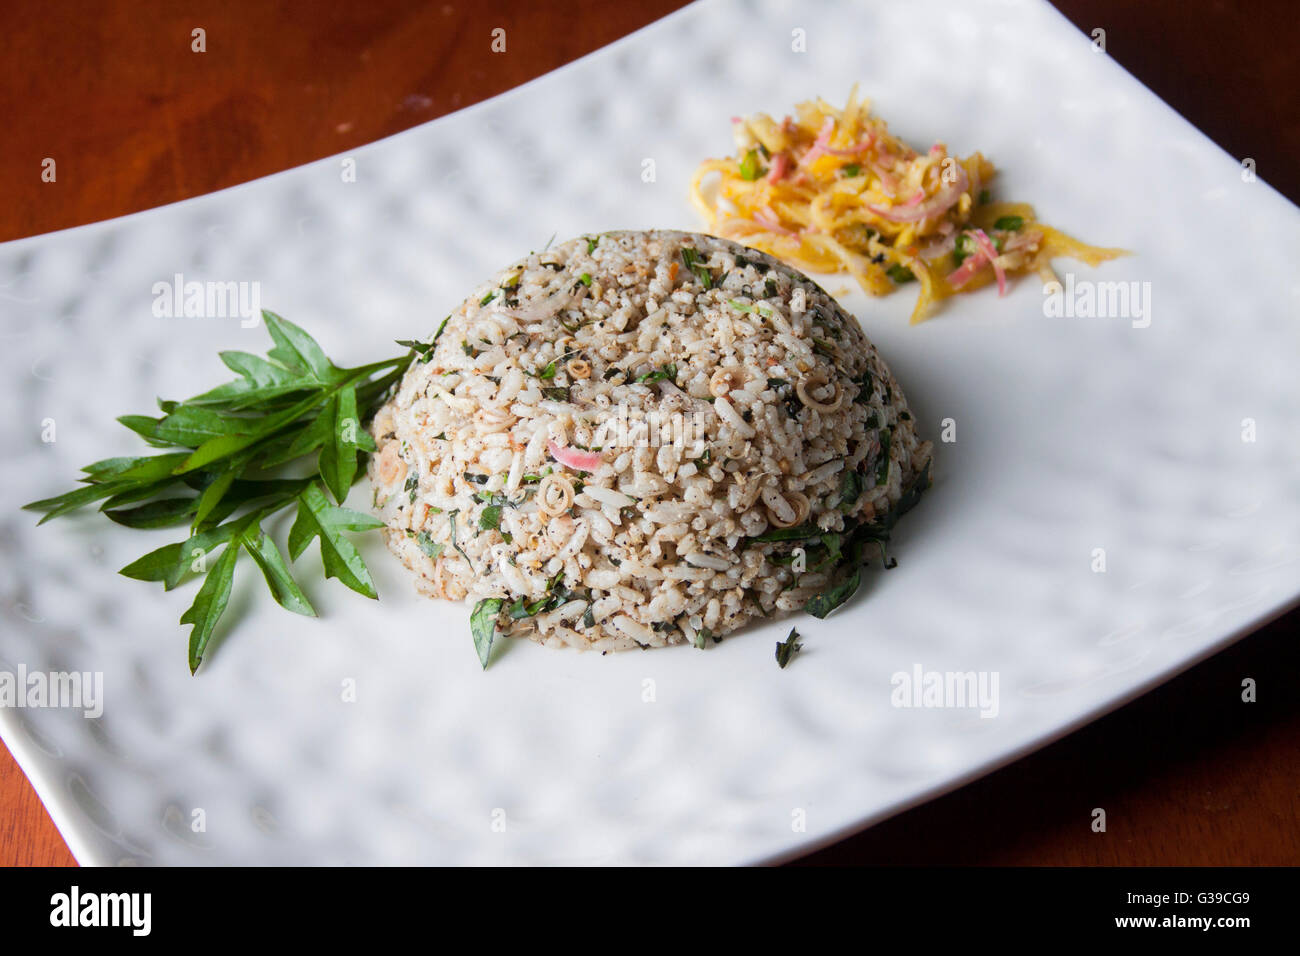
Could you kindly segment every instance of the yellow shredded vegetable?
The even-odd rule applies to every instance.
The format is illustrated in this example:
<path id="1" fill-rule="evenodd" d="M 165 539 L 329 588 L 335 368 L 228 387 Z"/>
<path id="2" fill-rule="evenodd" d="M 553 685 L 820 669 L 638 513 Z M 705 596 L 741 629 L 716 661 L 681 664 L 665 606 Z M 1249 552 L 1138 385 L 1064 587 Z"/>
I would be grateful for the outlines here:
<path id="1" fill-rule="evenodd" d="M 1045 282 L 1056 278 L 1050 264 L 1053 257 L 1071 257 L 1093 265 L 1126 254 L 1124 250 L 1089 246 L 1037 221 L 1031 205 L 989 201 L 988 185 L 996 170 L 978 151 L 964 159 L 950 156 L 943 142 L 920 154 L 889 133 L 885 122 L 871 115 L 869 100 L 858 100 L 855 86 L 843 111 L 820 99 L 800 103 L 781 123 L 762 113 L 732 121 L 738 152 L 733 158 L 705 160 L 698 168 L 691 185 L 692 199 L 714 234 L 764 250 L 808 272 L 849 274 L 871 295 L 887 295 L 903 283 L 919 279 L 920 293 L 911 321 L 926 319 L 933 304 L 958 292 L 969 292 L 995 281 L 1004 292 L 1006 277 L 1035 271 Z"/>

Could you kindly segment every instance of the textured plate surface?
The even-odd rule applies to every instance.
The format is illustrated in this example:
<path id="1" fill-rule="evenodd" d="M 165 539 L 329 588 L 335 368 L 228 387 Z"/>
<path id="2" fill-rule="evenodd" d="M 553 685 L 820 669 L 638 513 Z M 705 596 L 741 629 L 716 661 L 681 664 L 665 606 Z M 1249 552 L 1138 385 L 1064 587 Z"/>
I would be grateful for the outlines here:
<path id="1" fill-rule="evenodd" d="M 1048 7 L 1032 2 L 874 3 L 829 6 L 717 1 L 696 6 L 508 95 L 357 151 L 352 183 L 338 157 L 173 207 L 0 247 L 0 363 L 10 394 L 2 432 L 3 670 L 103 672 L 105 711 L 97 720 L 66 709 L 0 709 L 0 730 L 83 864 L 752 862 L 793 853 L 965 781 L 1133 697 L 1295 600 L 1300 519 L 1296 434 L 1300 434 L 1297 211 L 1169 110 Z M 82 463 L 139 448 L 111 417 L 151 409 L 155 396 L 183 397 L 219 380 L 218 348 L 263 351 L 266 332 L 231 319 L 156 319 L 152 286 L 171 279 L 260 282 L 261 302 L 313 331 L 331 356 L 355 364 L 392 353 L 392 339 L 426 334 L 477 280 L 550 238 L 617 228 L 699 228 L 685 194 L 696 161 L 730 151 L 728 116 L 760 109 L 779 114 L 811 94 L 841 101 L 855 80 L 898 134 L 920 146 L 941 138 L 959 155 L 979 148 L 999 166 L 999 196 L 1035 202 L 1043 219 L 1085 239 L 1138 253 L 1096 271 L 1061 262 L 1077 279 L 1149 282 L 1150 320 L 1047 317 L 1035 282 L 967 298 L 924 326 L 907 327 L 910 298 L 843 297 L 893 367 L 936 450 L 936 486 L 899 529 L 896 571 L 873 575 L 851 606 L 824 622 L 803 616 L 748 630 L 703 653 L 685 648 L 603 657 L 514 644 L 481 674 L 467 630 L 468 609 L 424 601 L 375 535 L 365 549 L 382 597 L 375 605 L 332 583 L 308 585 L 322 620 L 305 622 L 274 607 L 246 568 L 232 601 L 246 615 L 196 679 L 187 674 L 181 616 L 195 585 L 166 594 L 113 572 L 176 532 L 129 533 L 92 514 L 37 529 L 18 504 L 65 488 Z M 997 672 L 998 715 L 891 706 L 892 674 L 923 670 Z M 783 672 L 773 664 L 773 645 L 797 622 L 807 649 Z M 938 442 L 943 419 L 954 420 L 956 442 Z"/>

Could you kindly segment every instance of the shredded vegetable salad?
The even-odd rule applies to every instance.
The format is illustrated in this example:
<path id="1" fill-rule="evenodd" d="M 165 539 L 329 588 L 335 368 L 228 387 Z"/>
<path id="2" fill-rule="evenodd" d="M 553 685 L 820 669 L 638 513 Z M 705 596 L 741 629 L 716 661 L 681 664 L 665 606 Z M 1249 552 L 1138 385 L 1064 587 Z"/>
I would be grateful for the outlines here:
<path id="1" fill-rule="evenodd" d="M 714 234 L 762 249 L 805 271 L 827 273 L 847 272 L 871 295 L 886 295 L 905 283 L 919 281 L 920 293 L 911 322 L 923 321 L 937 301 L 996 282 L 1001 295 L 1006 293 L 1008 277 L 1035 271 L 1045 282 L 1056 279 L 1050 259 L 1067 256 L 1092 265 L 1126 254 L 1124 250 L 1089 246 L 1037 220 L 1031 205 L 992 201 L 989 185 L 996 170 L 978 151 L 965 158 L 952 157 L 942 142 L 920 154 L 889 133 L 885 122 L 871 115 L 869 100 L 858 100 L 855 86 L 843 111 L 819 99 L 798 104 L 794 114 L 778 122 L 765 114 L 732 118 L 737 156 L 703 161 L 692 180 L 692 198 Z"/>

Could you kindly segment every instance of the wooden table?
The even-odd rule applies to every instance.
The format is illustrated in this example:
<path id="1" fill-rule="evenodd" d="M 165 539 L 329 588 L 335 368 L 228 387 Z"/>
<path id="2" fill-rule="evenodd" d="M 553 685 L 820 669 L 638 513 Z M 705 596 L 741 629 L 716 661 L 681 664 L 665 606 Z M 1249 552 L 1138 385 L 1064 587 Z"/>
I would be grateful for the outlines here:
<path id="1" fill-rule="evenodd" d="M 6 128 L 0 159 L 0 241 L 75 226 L 205 193 L 344 151 L 496 94 L 602 46 L 682 5 L 676 0 L 613 2 L 416 3 L 403 0 L 271 4 L 249 1 L 182 5 L 156 0 L 107 6 L 7 0 L 0 12 L 0 112 Z M 989 777 L 808 857 L 810 863 L 1117 864 L 1300 863 L 1300 695 L 1296 694 L 1299 612 L 1294 612 L 1104 720 Z M 1259 175 L 1293 200 L 1300 196 L 1300 72 L 1295 65 L 1300 29 L 1290 0 L 1238 4 L 1207 0 L 1057 0 L 1058 5 L 1084 32 L 1105 28 L 1107 52 L 1237 158 L 1254 157 Z M 0 863 L 8 865 L 72 864 L 71 856 L 12 757 L 0 754 Z M 508 28 L 508 55 L 486 57 L 486 39 L 498 25 Z M 1260 682 L 1258 703 L 1240 702 L 1240 681 L 1248 675 Z M 1107 807 L 1108 832 L 1090 832 L 1090 810 Z M 57 159 L 57 184 L 39 181 L 45 157 Z M 205 30 L 206 53 L 191 51 L 195 28 Z"/>

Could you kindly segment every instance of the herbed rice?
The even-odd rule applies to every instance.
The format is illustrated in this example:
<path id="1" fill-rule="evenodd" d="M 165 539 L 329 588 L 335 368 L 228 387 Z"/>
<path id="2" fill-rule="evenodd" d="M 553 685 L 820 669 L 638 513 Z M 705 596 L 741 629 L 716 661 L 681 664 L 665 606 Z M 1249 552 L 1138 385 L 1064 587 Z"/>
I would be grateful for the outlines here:
<path id="1" fill-rule="evenodd" d="M 389 547 L 416 575 L 423 593 L 452 600 L 504 598 L 500 629 L 550 645 L 615 650 L 693 642 L 732 631 L 754 617 L 798 609 L 829 584 L 827 572 L 794 574 L 789 561 L 792 543 L 751 540 L 776 529 L 807 525 L 829 532 L 888 515 L 929 460 L 932 446 L 919 438 L 902 391 L 853 318 L 812 280 L 768 255 L 724 239 L 655 230 L 582 237 L 525 258 L 482 285 L 446 320 L 424 362 L 417 359 L 370 427 L 378 448 L 368 469 Z M 561 458 L 598 452 L 599 464 L 584 470 L 557 461 Z M 863 489 L 851 504 L 844 501 L 849 484 Z"/>

